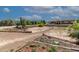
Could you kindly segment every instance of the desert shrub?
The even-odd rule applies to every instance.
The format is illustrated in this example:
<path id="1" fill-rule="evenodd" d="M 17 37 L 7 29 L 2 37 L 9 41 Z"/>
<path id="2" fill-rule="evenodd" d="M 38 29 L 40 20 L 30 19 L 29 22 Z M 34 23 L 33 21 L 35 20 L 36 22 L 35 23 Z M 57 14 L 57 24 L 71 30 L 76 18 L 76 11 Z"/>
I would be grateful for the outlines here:
<path id="1" fill-rule="evenodd" d="M 79 23 L 77 23 L 71 27 L 74 29 L 75 30 L 79 30 Z"/>
<path id="2" fill-rule="evenodd" d="M 69 26 L 69 29 L 78 30 L 79 30 L 79 23 L 76 21 L 75 20 L 71 26 Z"/>
<path id="3" fill-rule="evenodd" d="M 71 37 L 79 39 L 79 22 L 75 21 L 74 20 L 73 24 L 68 27 L 68 32 L 70 37 L 71 35 Z"/>
<path id="4" fill-rule="evenodd" d="M 71 37 L 76 38 L 76 42 L 75 42 L 78 46 L 79 44 L 79 31 L 74 31 L 76 32 L 72 32 L 70 35 Z"/>
<path id="5" fill-rule="evenodd" d="M 39 24 L 36 26 L 41 27 L 45 26 L 43 25 L 45 24 Z"/>
<path id="6" fill-rule="evenodd" d="M 56 52 L 56 48 L 54 47 L 52 47 L 48 49 L 48 52 Z"/>
<path id="7" fill-rule="evenodd" d="M 72 36 L 71 37 L 79 39 L 79 31 L 75 31 L 69 34 L 71 35 L 68 36 Z"/>
<path id="8" fill-rule="evenodd" d="M 74 38 L 76 38 L 76 44 L 79 44 L 79 22 L 75 21 L 72 26 L 70 26 L 70 31 L 69 32 L 71 33 L 68 35 Z M 72 28 L 73 30 L 72 32 L 71 30 Z"/>
<path id="9" fill-rule="evenodd" d="M 13 52 L 14 50 L 15 49 L 11 49 L 10 52 Z"/>
<path id="10" fill-rule="evenodd" d="M 36 52 L 36 49 L 33 48 L 31 52 Z"/>
<path id="11" fill-rule="evenodd" d="M 30 47 L 38 47 L 35 45 L 30 45 Z"/>
<path id="12" fill-rule="evenodd" d="M 43 46 L 42 49 L 43 49 L 47 48 Z"/>
<path id="13" fill-rule="evenodd" d="M 59 45 L 59 42 L 57 41 L 53 41 L 53 43 L 51 44 L 58 45 Z"/>

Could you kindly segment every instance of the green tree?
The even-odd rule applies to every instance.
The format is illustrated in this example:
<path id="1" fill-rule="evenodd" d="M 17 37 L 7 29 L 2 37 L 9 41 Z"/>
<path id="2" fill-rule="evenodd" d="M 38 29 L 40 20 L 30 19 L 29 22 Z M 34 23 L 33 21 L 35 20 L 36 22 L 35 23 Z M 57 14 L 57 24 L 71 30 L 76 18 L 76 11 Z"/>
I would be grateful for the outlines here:
<path id="1" fill-rule="evenodd" d="M 20 18 L 20 23 L 23 29 L 25 28 L 26 24 L 25 18 L 24 20 L 21 16 Z"/>
<path id="2" fill-rule="evenodd" d="M 0 26 L 11 26 L 15 25 L 15 21 L 11 19 L 7 19 L 5 20 L 1 20 L 0 22 Z"/>
<path id="3" fill-rule="evenodd" d="M 20 24 L 21 25 L 19 20 L 14 22 L 16 22 L 16 28 L 19 28 Z"/>

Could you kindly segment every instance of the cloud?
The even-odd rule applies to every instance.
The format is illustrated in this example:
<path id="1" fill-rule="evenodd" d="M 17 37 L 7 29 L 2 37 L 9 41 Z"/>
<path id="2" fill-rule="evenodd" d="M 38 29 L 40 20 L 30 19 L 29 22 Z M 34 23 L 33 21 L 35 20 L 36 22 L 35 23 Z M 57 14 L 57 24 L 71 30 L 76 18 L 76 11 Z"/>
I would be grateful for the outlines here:
<path id="1" fill-rule="evenodd" d="M 59 7 L 49 10 L 49 13 L 56 14 L 64 14 L 66 12 L 60 7 Z"/>
<path id="2" fill-rule="evenodd" d="M 53 8 L 55 7 L 49 6 L 34 6 L 30 8 L 25 7 L 24 10 L 25 11 L 27 11 L 33 13 L 46 13 Z"/>
<path id="3" fill-rule="evenodd" d="M 24 11 L 29 11 L 29 9 L 28 8 L 24 8 Z"/>
<path id="4" fill-rule="evenodd" d="M 74 16 L 78 16 L 76 12 L 74 12 L 67 7 L 68 8 L 64 7 L 66 8 L 58 7 L 56 7 L 56 8 L 49 11 L 49 13 L 50 13 L 61 16 L 66 17 Z"/>
<path id="5" fill-rule="evenodd" d="M 42 17 L 37 15 L 33 15 L 32 18 L 37 20 L 42 19 Z"/>
<path id="6" fill-rule="evenodd" d="M 51 9 L 55 7 L 49 6 L 34 6 L 36 7 L 32 7 L 32 9 L 43 11 L 46 11 Z"/>
<path id="7" fill-rule="evenodd" d="M 3 12 L 8 12 L 6 13 L 10 12 L 10 9 L 9 8 L 5 8 L 4 7 Z"/>
<path id="8" fill-rule="evenodd" d="M 51 20 L 61 20 L 61 17 L 57 16 L 53 16 L 55 17 L 51 17 Z"/>
<path id="9" fill-rule="evenodd" d="M 30 20 L 41 20 L 43 18 L 41 16 L 37 15 L 34 15 L 30 16 L 21 16 L 24 18 Z"/>
<path id="10" fill-rule="evenodd" d="M 79 6 L 71 6 L 66 8 L 70 9 L 68 10 L 75 11 L 79 11 Z"/>
<path id="11" fill-rule="evenodd" d="M 24 10 L 30 12 L 30 13 L 41 14 L 45 14 L 48 15 L 46 14 L 50 15 L 54 15 L 62 17 L 78 17 L 79 13 L 79 6 L 34 6 L 27 9 L 25 6 Z"/>

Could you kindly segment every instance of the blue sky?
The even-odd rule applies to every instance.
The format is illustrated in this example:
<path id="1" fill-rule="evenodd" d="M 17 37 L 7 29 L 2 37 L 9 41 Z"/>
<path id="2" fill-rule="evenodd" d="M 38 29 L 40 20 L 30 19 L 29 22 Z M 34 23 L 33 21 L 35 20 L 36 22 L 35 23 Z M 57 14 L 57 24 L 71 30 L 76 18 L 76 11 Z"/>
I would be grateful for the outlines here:
<path id="1" fill-rule="evenodd" d="M 17 19 L 22 16 L 23 17 L 27 18 L 25 19 L 39 20 L 39 19 L 50 20 L 63 19 L 73 19 L 77 18 L 75 19 L 79 18 L 79 6 L 0 6 L 0 19 L 12 18 Z"/>

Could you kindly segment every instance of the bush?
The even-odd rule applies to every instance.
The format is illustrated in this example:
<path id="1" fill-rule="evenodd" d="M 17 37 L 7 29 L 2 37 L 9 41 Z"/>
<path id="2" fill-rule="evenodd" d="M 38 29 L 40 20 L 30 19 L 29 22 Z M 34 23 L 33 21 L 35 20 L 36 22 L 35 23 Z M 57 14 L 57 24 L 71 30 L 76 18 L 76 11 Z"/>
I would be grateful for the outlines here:
<path id="1" fill-rule="evenodd" d="M 30 47 L 38 47 L 35 45 L 30 45 Z"/>
<path id="2" fill-rule="evenodd" d="M 71 27 L 75 30 L 79 30 L 79 23 L 78 23 L 74 25 Z"/>
<path id="3" fill-rule="evenodd" d="M 72 36 L 71 37 L 79 39 L 79 31 L 75 31 L 69 34 L 71 35 L 68 36 Z"/>
<path id="4" fill-rule="evenodd" d="M 48 51 L 49 52 L 56 52 L 56 48 L 55 47 L 51 47 Z"/>
<path id="5" fill-rule="evenodd" d="M 38 27 L 43 27 L 45 25 L 43 24 L 38 24 Z"/>
<path id="6" fill-rule="evenodd" d="M 73 25 L 70 27 L 75 30 L 79 30 L 79 23 L 76 21 L 74 21 Z"/>
<path id="7" fill-rule="evenodd" d="M 51 44 L 58 45 L 59 45 L 59 42 L 57 41 L 53 41 L 53 43 Z"/>
<path id="8" fill-rule="evenodd" d="M 36 49 L 32 49 L 31 53 L 32 52 L 36 52 Z"/>

